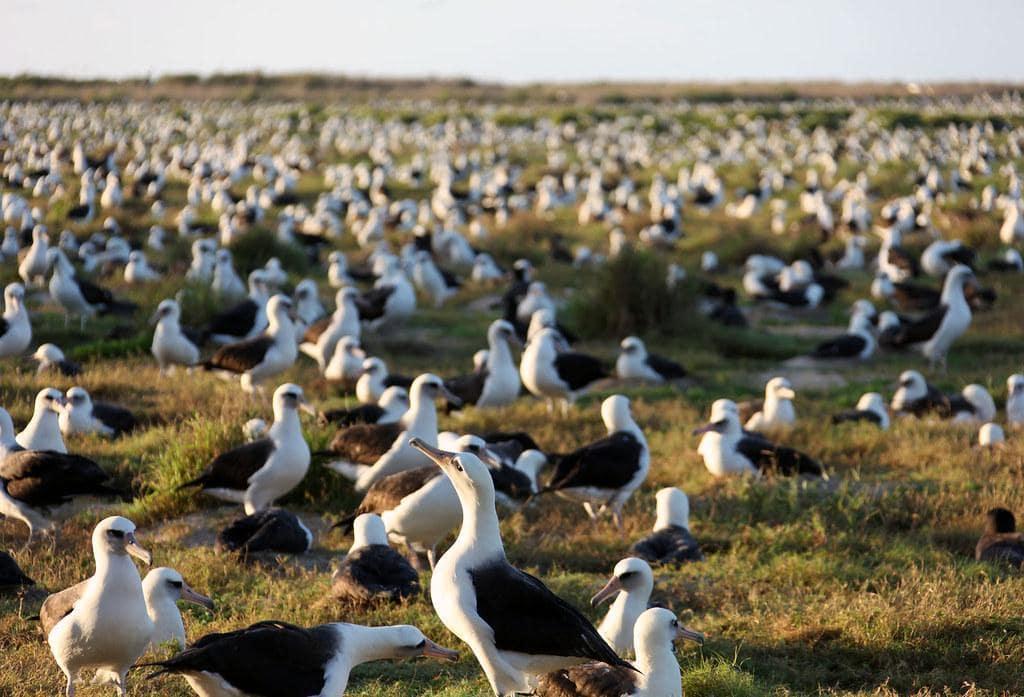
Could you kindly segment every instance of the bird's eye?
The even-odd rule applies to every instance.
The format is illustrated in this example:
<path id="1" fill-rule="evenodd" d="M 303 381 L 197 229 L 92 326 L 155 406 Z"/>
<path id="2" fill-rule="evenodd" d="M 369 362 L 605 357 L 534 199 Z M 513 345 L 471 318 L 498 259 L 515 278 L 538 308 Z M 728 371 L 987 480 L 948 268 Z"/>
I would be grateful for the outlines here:
<path id="1" fill-rule="evenodd" d="M 183 586 L 183 582 L 179 581 L 168 581 L 168 584 L 172 587 L 177 589 L 181 589 Z"/>
<path id="2" fill-rule="evenodd" d="M 673 627 L 677 627 L 678 625 L 678 621 L 675 619 L 673 619 L 671 623 L 671 624 Z"/>
<path id="3" fill-rule="evenodd" d="M 635 576 L 637 572 L 632 571 L 621 574 L 619 578 L 624 581 L 631 578 Z"/>
<path id="4" fill-rule="evenodd" d="M 457 470 L 457 471 L 461 472 L 465 471 L 459 460 L 455 460 L 455 466 Z"/>
<path id="5" fill-rule="evenodd" d="M 123 531 L 117 530 L 109 530 L 108 533 L 109 536 L 118 539 L 122 539 L 125 534 Z"/>
<path id="6" fill-rule="evenodd" d="M 423 649 L 426 645 L 426 639 L 423 639 L 417 644 L 412 648 L 416 649 Z"/>

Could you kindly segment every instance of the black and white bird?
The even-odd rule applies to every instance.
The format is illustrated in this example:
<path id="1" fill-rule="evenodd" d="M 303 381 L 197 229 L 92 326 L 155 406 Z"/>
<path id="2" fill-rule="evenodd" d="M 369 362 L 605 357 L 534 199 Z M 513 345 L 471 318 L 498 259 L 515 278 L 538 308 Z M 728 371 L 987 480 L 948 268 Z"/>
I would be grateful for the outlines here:
<path id="1" fill-rule="evenodd" d="M 423 466 L 430 463 L 421 453 L 409 445 L 410 439 L 417 438 L 430 443 L 437 443 L 437 416 L 435 400 L 442 398 L 457 402 L 458 398 L 449 392 L 439 377 L 428 373 L 419 376 L 413 381 L 410 391 L 410 408 L 402 421 L 388 424 L 366 424 L 353 426 L 339 431 L 331 441 L 327 454 L 335 458 L 324 465 L 355 482 L 356 491 L 365 491 L 377 480 L 390 474 Z"/>
<path id="2" fill-rule="evenodd" d="M 413 440 L 412 444 L 437 464 L 452 482 L 462 507 L 462 527 L 456 540 L 438 562 L 432 576 L 430 594 L 434 608 L 443 624 L 470 647 L 485 673 L 495 695 L 505 697 L 534 691 L 537 679 L 542 675 L 590 660 L 601 661 L 614 666 L 630 667 L 611 648 L 582 613 L 551 592 L 540 580 L 512 566 L 505 557 L 495 506 L 494 487 L 486 466 L 473 454 L 441 451 L 419 440 Z"/>
<path id="3" fill-rule="evenodd" d="M 343 287 L 336 294 L 337 309 L 331 316 L 311 323 L 305 331 L 299 348 L 302 352 L 315 360 L 323 373 L 333 356 L 339 341 L 344 337 L 348 336 L 358 341 L 361 333 L 358 310 L 355 305 L 355 300 L 359 295 L 355 288 Z"/>
<path id="4" fill-rule="evenodd" d="M 309 528 L 293 513 L 280 508 L 268 508 L 234 520 L 217 535 L 216 546 L 218 550 L 237 552 L 244 556 L 253 553 L 268 552 L 272 553 L 303 554 L 311 548 L 313 541 L 313 535 Z"/>
<path id="5" fill-rule="evenodd" d="M 643 433 L 631 415 L 629 399 L 621 395 L 614 395 L 605 399 L 601 406 L 601 417 L 608 432 L 607 436 L 564 455 L 548 455 L 555 469 L 544 490 L 554 492 L 564 498 L 582 502 L 589 517 L 594 521 L 602 512 L 610 511 L 617 527 L 622 528 L 622 508 L 631 495 L 646 479 L 650 464 L 650 452 Z"/>
<path id="6" fill-rule="evenodd" d="M 135 535 L 135 525 L 126 518 L 116 516 L 103 519 L 93 531 L 92 542 L 95 570 L 70 612 L 62 616 L 47 633 L 47 641 L 54 659 L 67 679 L 66 696 L 74 697 L 76 680 L 82 671 L 96 671 L 94 682 L 114 683 L 122 696 L 126 694 L 126 678 L 128 671 L 150 644 L 155 627 L 149 615 L 139 573 L 128 555 L 135 556 L 148 565 L 152 562 L 152 555 L 140 546 Z"/>
<path id="7" fill-rule="evenodd" d="M 178 488 L 200 487 L 204 492 L 221 500 L 243 504 L 246 514 L 251 514 L 270 507 L 275 500 L 285 495 L 297 486 L 306 475 L 310 461 L 310 450 L 303 435 L 298 413 L 299 408 L 315 415 L 315 409 L 308 404 L 302 390 L 298 385 L 287 383 L 277 387 L 273 396 L 274 421 L 266 437 L 235 448 L 217 456 L 198 477 L 182 484 Z"/>
<path id="8" fill-rule="evenodd" d="M 857 314 L 852 320 L 846 333 L 834 338 L 818 344 L 809 355 L 813 358 L 823 360 L 866 360 L 872 356 L 877 346 L 870 320 L 862 314 Z"/>
<path id="9" fill-rule="evenodd" d="M 36 585 L 34 581 L 24 573 L 15 560 L 10 554 L 4 551 L 0 551 L 0 592 L 4 592 L 14 588 Z"/>
<path id="10" fill-rule="evenodd" d="M 105 436 L 118 437 L 137 428 L 138 421 L 131 411 L 121 406 L 100 402 L 94 402 L 89 394 L 84 388 L 77 386 L 69 389 L 65 396 L 65 405 L 58 418 L 61 433 L 66 437 L 78 434 L 98 433 Z"/>
<path id="11" fill-rule="evenodd" d="M 380 398 L 376 404 L 364 404 L 348 409 L 343 408 L 324 411 L 320 413 L 318 420 L 322 425 L 331 424 L 344 428 L 360 424 L 390 424 L 398 422 L 410 408 L 410 400 L 406 389 L 397 386 L 393 386 L 385 389 Z"/>
<path id="12" fill-rule="evenodd" d="M 765 395 L 763 400 L 753 400 L 740 404 L 738 413 L 741 419 L 746 412 L 750 414 L 746 421 L 744 428 L 749 431 L 759 431 L 786 428 L 793 425 L 796 420 L 796 412 L 793 404 L 796 394 L 790 381 L 784 377 L 778 376 L 770 379 L 765 386 Z"/>
<path id="13" fill-rule="evenodd" d="M 248 275 L 248 298 L 214 316 L 207 325 L 203 336 L 218 344 L 227 344 L 254 337 L 264 330 L 267 324 L 266 306 L 270 296 L 265 271 L 257 268 Z"/>
<path id="14" fill-rule="evenodd" d="M 889 413 L 882 395 L 876 392 L 862 394 L 854 409 L 841 412 L 833 415 L 831 420 L 833 424 L 852 422 L 867 422 L 875 424 L 882 430 L 888 430 L 890 423 Z"/>
<path id="15" fill-rule="evenodd" d="M 939 306 L 923 317 L 912 321 L 902 322 L 895 332 L 887 336 L 884 345 L 894 348 L 910 347 L 917 350 L 928 359 L 931 364 L 945 366 L 946 356 L 953 343 L 966 332 L 972 321 L 972 312 L 964 294 L 965 285 L 974 280 L 973 272 L 966 266 L 956 265 L 948 273 L 944 283 Z"/>
<path id="16" fill-rule="evenodd" d="M 361 404 L 377 404 L 382 397 L 384 392 L 388 387 L 395 386 L 410 389 L 413 380 L 406 376 L 390 373 L 386 364 L 381 358 L 371 356 L 362 361 L 361 373 L 355 387 L 355 394 Z"/>
<path id="17" fill-rule="evenodd" d="M 634 543 L 629 550 L 631 554 L 653 564 L 678 564 L 705 559 L 698 543 L 691 533 L 689 519 L 689 499 L 683 491 L 674 487 L 666 487 L 659 490 L 656 495 L 656 519 L 652 534 Z"/>
<path id="18" fill-rule="evenodd" d="M 556 330 L 548 328 L 541 331 L 530 339 L 522 355 L 520 365 L 520 376 L 523 384 L 533 395 L 547 400 L 549 411 L 553 408 L 554 400 L 562 401 L 564 411 L 594 383 L 609 376 L 609 372 L 600 360 L 588 355 L 559 349 L 564 348 Z"/>
<path id="19" fill-rule="evenodd" d="M 292 301 L 284 295 L 275 295 L 268 300 L 266 310 L 268 325 L 264 332 L 258 336 L 221 347 L 202 366 L 207 370 L 211 370 L 227 376 L 239 376 L 243 390 L 251 393 L 259 391 L 262 382 L 283 372 L 294 364 L 298 353 L 295 329 L 290 316 Z"/>
<path id="20" fill-rule="evenodd" d="M 68 359 L 60 348 L 52 343 L 44 343 L 37 347 L 36 351 L 32 354 L 32 358 L 38 362 L 37 375 L 45 372 L 54 371 L 66 377 L 75 377 L 81 374 L 81 366 L 77 363 Z"/>
<path id="21" fill-rule="evenodd" d="M 973 384 L 964 387 L 960 394 L 948 395 L 926 381 L 920 372 L 913 370 L 906 370 L 899 377 L 899 386 L 892 399 L 890 406 L 896 414 L 909 415 L 920 417 L 931 415 L 946 419 L 984 423 L 994 420 L 996 413 L 995 403 L 988 391 L 981 385 Z"/>
<path id="22" fill-rule="evenodd" d="M 697 450 L 703 458 L 706 468 L 715 477 L 742 475 L 760 476 L 766 473 L 788 475 L 805 474 L 824 477 L 824 469 L 821 463 L 813 458 L 792 448 L 781 446 L 742 429 L 735 404 L 727 400 L 717 400 L 712 407 L 710 422 L 694 431 L 694 435 L 703 435 Z"/>
<path id="23" fill-rule="evenodd" d="M 379 599 L 397 601 L 420 593 L 419 575 L 408 560 L 389 546 L 387 534 L 383 520 L 375 513 L 363 513 L 353 520 L 353 543 L 337 570 L 332 575 L 332 595 L 340 599 L 357 602 L 366 602 Z"/>
<path id="24" fill-rule="evenodd" d="M 1009 427 L 1014 428 L 1024 425 L 1024 374 L 1016 373 L 1007 378 L 1006 420 Z"/>
<path id="25" fill-rule="evenodd" d="M 488 346 L 486 360 L 483 366 L 468 374 L 454 378 L 445 381 L 447 388 L 460 399 L 463 405 L 474 405 L 480 408 L 508 406 L 519 397 L 522 387 L 518 369 L 513 359 L 511 348 L 511 344 L 519 344 L 519 340 L 511 323 L 500 319 L 491 323 L 487 331 Z"/>
<path id="26" fill-rule="evenodd" d="M 162 376 L 174 370 L 175 366 L 193 367 L 199 362 L 200 354 L 198 346 L 183 330 L 180 323 L 181 307 L 175 299 L 165 299 L 160 302 L 150 322 L 156 325 L 151 345 L 151 351 L 158 364 Z"/>
<path id="27" fill-rule="evenodd" d="M 59 417 L 66 403 L 64 395 L 58 390 L 54 388 L 45 388 L 37 393 L 34 404 L 33 416 L 25 427 L 16 437 L 17 444 L 27 450 L 37 450 L 50 451 L 65 454 L 67 450 L 61 432 L 59 421 Z"/>
<path id="28" fill-rule="evenodd" d="M 0 318 L 0 358 L 6 358 L 23 354 L 30 345 L 32 337 L 32 329 L 28 313 L 25 307 L 25 289 L 20 283 L 9 283 L 3 291 L 4 305 L 3 314 Z"/>
<path id="29" fill-rule="evenodd" d="M 29 529 L 29 543 L 37 531 L 47 532 L 52 528 L 52 522 L 48 515 L 51 510 L 65 505 L 76 499 L 88 497 L 119 497 L 120 493 L 109 485 L 110 476 L 93 461 L 81 456 L 42 450 L 9 449 L 0 466 L 0 515 L 22 521 Z"/>
<path id="30" fill-rule="evenodd" d="M 1024 568 L 1024 533 L 1016 531 L 1016 520 L 1012 512 L 1002 507 L 998 507 L 988 510 L 986 518 L 986 530 L 976 545 L 975 558 L 979 561 L 988 561 L 1002 563 L 1018 568 Z"/>
<path id="31" fill-rule="evenodd" d="M 634 641 L 636 648 L 636 660 L 629 666 L 593 662 L 553 672 L 542 677 L 534 694 L 538 697 L 682 697 L 683 693 L 680 667 L 675 655 L 674 643 L 681 638 L 703 644 L 705 638 L 700 633 L 682 626 L 672 612 L 663 608 L 650 608 L 638 618 L 634 631 Z"/>
<path id="32" fill-rule="evenodd" d="M 416 628 L 408 625 L 372 627 L 343 623 L 334 623 L 305 628 L 277 621 L 263 621 L 240 630 L 205 635 L 186 650 L 163 661 L 147 664 L 159 668 L 150 678 L 166 674 L 180 674 L 200 697 L 235 697 L 251 695 L 342 697 L 346 690 L 351 669 L 361 664 L 377 660 L 410 658 L 422 656 L 452 662 L 458 659 L 458 653 L 439 646 L 428 639 Z"/>
<path id="33" fill-rule="evenodd" d="M 598 628 L 599 633 L 620 656 L 626 656 L 634 652 L 634 626 L 640 615 L 648 609 L 654 585 L 653 573 L 648 563 L 640 558 L 630 557 L 618 562 L 614 567 L 611 578 L 591 599 L 592 606 L 597 607 L 602 603 L 611 600 L 612 604 Z"/>
<path id="34" fill-rule="evenodd" d="M 638 380 L 658 384 L 680 380 L 687 377 L 687 373 L 683 366 L 672 360 L 648 352 L 643 341 L 637 337 L 631 336 L 623 340 L 620 344 L 621 350 L 616 362 L 616 373 L 620 379 L 629 380 Z"/>
<path id="35" fill-rule="evenodd" d="M 87 319 L 93 316 L 111 314 L 130 315 L 138 308 L 134 304 L 116 299 L 110 291 L 76 276 L 75 270 L 61 249 L 52 248 L 46 253 L 51 273 L 49 288 L 51 297 L 65 312 L 66 319 L 71 316 L 78 317 L 83 328 Z"/>

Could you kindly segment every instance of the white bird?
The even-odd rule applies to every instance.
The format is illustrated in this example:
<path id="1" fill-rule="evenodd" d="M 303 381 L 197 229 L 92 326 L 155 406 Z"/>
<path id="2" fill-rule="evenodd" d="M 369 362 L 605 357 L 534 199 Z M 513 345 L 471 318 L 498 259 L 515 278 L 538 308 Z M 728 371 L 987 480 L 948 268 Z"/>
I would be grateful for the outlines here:
<path id="1" fill-rule="evenodd" d="M 123 697 L 127 694 L 126 677 L 128 670 L 146 650 L 153 632 L 153 624 L 148 614 L 139 573 L 127 555 L 136 556 L 147 565 L 151 563 L 151 554 L 139 545 L 135 536 L 135 524 L 124 518 L 115 516 L 101 520 L 92 533 L 92 546 L 97 570 L 72 608 L 48 632 L 47 640 L 54 658 L 67 678 L 66 697 L 74 697 L 75 681 L 82 670 L 96 670 L 98 680 L 114 683 Z"/>
<path id="2" fill-rule="evenodd" d="M 39 362 L 37 370 L 37 375 L 51 370 L 55 370 L 65 376 L 77 376 L 81 371 L 80 367 L 75 363 L 66 359 L 65 355 L 59 347 L 52 343 L 45 343 L 38 346 L 36 350 L 32 355 L 33 359 Z"/>
<path id="3" fill-rule="evenodd" d="M 181 614 L 176 603 L 179 599 L 213 610 L 213 602 L 210 598 L 195 591 L 186 583 L 178 571 L 165 567 L 158 567 L 148 572 L 142 582 L 147 611 L 154 628 L 150 640 L 150 645 L 154 651 L 167 644 L 173 645 L 175 652 L 186 649 L 186 634 Z"/>
<path id="4" fill-rule="evenodd" d="M 44 227 L 36 226 L 32 232 L 32 244 L 18 267 L 18 272 L 26 287 L 37 287 L 43 285 L 45 275 L 49 265 L 48 257 L 49 243 L 49 237 Z"/>
<path id="5" fill-rule="evenodd" d="M 653 573 L 647 561 L 634 557 L 628 557 L 618 562 L 615 566 L 611 577 L 607 583 L 591 600 L 591 604 L 595 607 L 612 598 L 612 604 L 598 628 L 599 633 L 620 656 L 632 654 L 634 650 L 634 627 L 637 620 L 648 608 L 654 585 Z"/>
<path id="6" fill-rule="evenodd" d="M 25 352 L 31 342 L 32 336 L 31 323 L 24 302 L 24 287 L 18 282 L 7 284 L 4 290 L 4 308 L 3 315 L 0 319 L 0 358 L 4 358 L 19 355 Z"/>
<path id="7" fill-rule="evenodd" d="M 355 303 L 358 293 L 355 289 L 347 286 L 338 290 L 336 294 L 336 310 L 330 317 L 311 323 L 305 332 L 299 348 L 305 354 L 316 360 L 321 372 L 325 371 L 334 354 L 339 341 L 347 336 L 359 341 L 361 331 L 358 310 Z"/>
<path id="8" fill-rule="evenodd" d="M 352 279 L 348 276 L 348 267 L 347 260 L 343 252 L 335 250 L 328 255 L 328 272 L 327 276 L 330 287 L 338 289 L 342 288 L 352 283 Z"/>
<path id="9" fill-rule="evenodd" d="M 94 402 L 88 392 L 79 385 L 69 389 L 65 396 L 65 405 L 60 414 L 58 420 L 62 434 L 67 437 L 80 433 L 97 433 L 107 436 L 117 436 L 134 429 L 137 425 L 137 420 L 130 411 L 120 406 L 99 402 Z"/>
<path id="10" fill-rule="evenodd" d="M 293 296 L 296 319 L 305 327 L 309 327 L 322 318 L 326 312 L 321 302 L 316 284 L 313 280 L 308 278 L 302 280 L 296 285 Z"/>
<path id="11" fill-rule="evenodd" d="M 160 274 L 152 268 L 149 265 L 144 252 L 138 250 L 134 250 L 129 253 L 128 262 L 125 267 L 124 272 L 124 278 L 127 283 L 132 284 L 137 284 L 153 282 L 160 279 Z"/>
<path id="12" fill-rule="evenodd" d="M 323 372 L 324 376 L 328 381 L 340 383 L 351 388 L 355 384 L 361 375 L 363 362 L 366 358 L 366 354 L 360 346 L 359 340 L 350 336 L 343 336 L 338 342 L 332 355 Z"/>
<path id="13" fill-rule="evenodd" d="M 215 262 L 211 287 L 214 294 L 223 302 L 235 302 L 245 297 L 247 293 L 247 288 L 235 270 L 233 264 L 231 251 L 222 248 L 217 250 L 215 256 Z"/>
<path id="14" fill-rule="evenodd" d="M 1007 424 L 1011 427 L 1019 427 L 1024 425 L 1024 375 L 1020 374 L 1013 374 L 1007 380 L 1007 388 L 1008 394 L 1006 404 Z"/>
<path id="15" fill-rule="evenodd" d="M 151 322 L 156 324 L 151 347 L 151 351 L 159 366 L 161 375 L 167 374 L 177 365 L 191 367 L 199 363 L 200 353 L 199 349 L 184 333 L 180 325 L 180 305 L 175 299 L 165 299 L 159 304 Z"/>
<path id="16" fill-rule="evenodd" d="M 745 425 L 746 430 L 757 431 L 781 428 L 793 425 L 797 419 L 792 401 L 796 395 L 789 380 L 783 377 L 775 377 L 767 382 L 765 389 L 765 397 L 759 409 L 750 417 Z"/>
<path id="17" fill-rule="evenodd" d="M 620 353 L 616 361 L 616 373 L 620 379 L 629 380 L 637 380 L 657 384 L 661 384 L 685 378 L 687 374 L 685 370 L 679 363 L 655 354 L 649 354 L 641 338 L 631 336 L 623 340 L 620 344 Z"/>
<path id="18" fill-rule="evenodd" d="M 884 431 L 890 427 L 890 418 L 883 396 L 875 391 L 861 395 L 854 409 L 836 414 L 832 417 L 832 423 L 854 422 L 867 421 L 875 424 Z"/>
<path id="19" fill-rule="evenodd" d="M 303 434 L 297 410 L 301 409 L 315 415 L 315 409 L 306 401 L 302 389 L 295 384 L 287 383 L 276 388 L 273 397 L 274 422 L 265 438 L 248 443 L 218 455 L 199 476 L 182 484 L 178 488 L 199 487 L 206 493 L 219 499 L 243 504 L 247 516 L 265 509 L 297 486 L 307 474 L 310 461 L 310 451 Z"/>
<path id="20" fill-rule="evenodd" d="M 59 415 L 66 402 L 63 394 L 55 388 L 46 388 L 37 393 L 35 400 L 33 416 L 23 430 L 17 435 L 16 440 L 19 445 L 27 450 L 50 450 L 60 453 L 68 453 L 59 427 Z"/>
<path id="21" fill-rule="evenodd" d="M 985 447 L 990 447 L 1005 443 L 1005 433 L 1000 425 L 989 422 L 982 425 L 979 431 L 978 440 L 980 446 Z"/>
<path id="22" fill-rule="evenodd" d="M 563 345 L 561 337 L 555 329 L 545 328 L 529 339 L 520 361 L 520 376 L 523 384 L 531 393 L 548 401 L 549 411 L 555 399 L 563 401 L 563 411 L 570 405 L 595 382 L 608 376 L 607 371 L 598 359 L 584 354 L 558 350 Z"/>

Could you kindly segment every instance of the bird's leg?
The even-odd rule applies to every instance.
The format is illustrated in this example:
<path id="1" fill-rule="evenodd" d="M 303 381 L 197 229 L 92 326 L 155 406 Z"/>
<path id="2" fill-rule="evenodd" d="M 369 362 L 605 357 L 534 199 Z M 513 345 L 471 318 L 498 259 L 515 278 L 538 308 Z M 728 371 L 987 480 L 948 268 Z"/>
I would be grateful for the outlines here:
<path id="1" fill-rule="evenodd" d="M 554 410 L 554 401 L 549 398 L 545 400 L 546 404 L 546 409 L 548 414 L 552 414 Z"/>
<path id="2" fill-rule="evenodd" d="M 117 684 L 119 692 L 120 697 L 127 697 L 127 691 L 126 682 L 127 670 L 123 673 L 119 674 L 119 680 Z"/>
<path id="3" fill-rule="evenodd" d="M 72 675 L 68 672 L 66 673 L 67 681 L 65 693 L 66 697 L 74 697 L 75 693 L 75 688 L 74 679 Z"/>
<path id="4" fill-rule="evenodd" d="M 561 410 L 563 418 L 567 418 L 569 414 L 570 406 L 571 408 L 571 402 L 567 399 L 563 399 L 561 403 Z"/>
<path id="5" fill-rule="evenodd" d="M 434 547 L 427 550 L 427 558 L 431 571 L 433 571 L 435 567 L 436 563 L 436 551 Z"/>
<path id="6" fill-rule="evenodd" d="M 623 518 L 621 508 L 615 507 L 612 511 L 613 520 L 616 527 L 619 531 L 623 531 Z"/>
<path id="7" fill-rule="evenodd" d="M 422 560 L 410 542 L 406 541 L 405 544 L 407 556 L 412 566 L 419 572 L 424 571 Z"/>
<path id="8" fill-rule="evenodd" d="M 582 503 L 584 508 L 588 516 L 592 521 L 596 521 L 598 517 L 597 514 L 592 505 L 588 500 Z"/>

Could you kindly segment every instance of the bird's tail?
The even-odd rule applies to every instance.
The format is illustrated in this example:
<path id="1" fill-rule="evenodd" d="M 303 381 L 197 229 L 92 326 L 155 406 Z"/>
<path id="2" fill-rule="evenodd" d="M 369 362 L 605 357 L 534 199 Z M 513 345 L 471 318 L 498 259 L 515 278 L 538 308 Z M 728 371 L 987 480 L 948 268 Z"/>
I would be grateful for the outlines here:
<path id="1" fill-rule="evenodd" d="M 188 488 L 201 486 L 205 483 L 206 479 L 205 475 L 201 475 L 193 479 L 183 483 L 179 485 L 175 488 L 175 491 L 180 491 Z"/>
<path id="2" fill-rule="evenodd" d="M 331 529 L 340 529 L 343 533 L 348 534 L 352 532 L 354 525 L 354 521 L 358 514 L 356 513 L 352 513 L 343 517 L 331 526 Z"/>
<path id="3" fill-rule="evenodd" d="M 101 316 L 110 314 L 122 316 L 129 316 L 134 314 L 138 309 L 138 305 L 125 301 L 113 300 L 104 304 L 100 311 Z"/>

